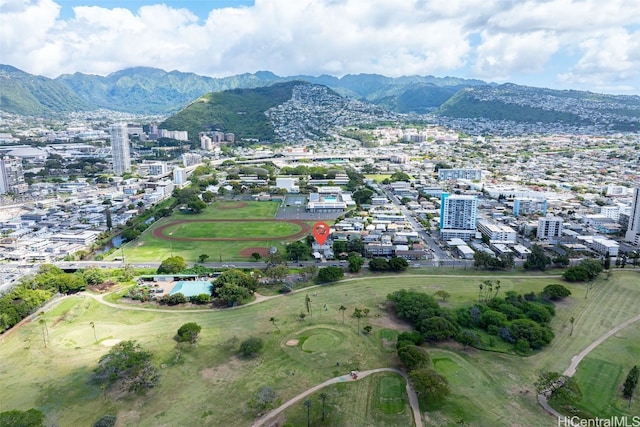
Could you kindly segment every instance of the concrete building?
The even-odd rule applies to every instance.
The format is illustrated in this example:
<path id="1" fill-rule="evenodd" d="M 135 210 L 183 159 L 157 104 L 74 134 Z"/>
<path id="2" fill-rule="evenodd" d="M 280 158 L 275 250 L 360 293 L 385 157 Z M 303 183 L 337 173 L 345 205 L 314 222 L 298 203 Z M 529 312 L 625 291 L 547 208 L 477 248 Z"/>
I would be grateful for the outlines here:
<path id="1" fill-rule="evenodd" d="M 25 193 L 28 189 L 28 184 L 25 183 L 21 159 L 6 157 L 0 159 L 0 194 L 5 194 L 9 192 L 18 193 Z"/>
<path id="2" fill-rule="evenodd" d="M 633 192 L 633 200 L 631 210 L 627 227 L 627 231 L 625 235 L 625 241 L 640 247 L 640 188 L 635 188 Z"/>
<path id="3" fill-rule="evenodd" d="M 183 154 L 182 155 L 182 162 L 184 167 L 186 167 L 198 165 L 202 163 L 202 155 L 194 153 L 185 153 Z"/>
<path id="4" fill-rule="evenodd" d="M 180 186 L 184 185 L 187 181 L 187 177 L 186 170 L 185 168 L 175 167 L 173 170 L 173 182 L 176 186 Z"/>
<path id="5" fill-rule="evenodd" d="M 114 175 L 122 175 L 131 172 L 131 166 L 130 151 L 128 135 L 128 126 L 124 123 L 110 125 L 111 146 L 113 162 Z"/>
<path id="6" fill-rule="evenodd" d="M 562 234 L 563 222 L 562 218 L 557 217 L 547 216 L 538 219 L 538 225 L 536 237 L 541 240 L 555 240 L 559 238 Z"/>
<path id="7" fill-rule="evenodd" d="M 448 193 L 443 193 L 441 197 L 440 227 L 441 237 L 444 240 L 450 240 L 454 238 L 459 238 L 463 240 L 468 241 L 475 236 L 476 230 L 478 200 L 477 196 L 459 195 L 451 195 Z"/>
<path id="8" fill-rule="evenodd" d="M 488 237 L 490 243 L 515 243 L 517 236 L 517 232 L 510 227 L 506 225 L 493 223 L 492 222 L 481 220 L 483 221 L 478 221 L 478 229 L 484 236 Z"/>
<path id="9" fill-rule="evenodd" d="M 464 179 L 473 181 L 481 179 L 482 174 L 480 169 L 438 169 L 438 180 L 453 180 Z"/>
<path id="10" fill-rule="evenodd" d="M 513 211 L 513 215 L 517 217 L 523 215 L 537 214 L 546 215 L 547 207 L 547 201 L 544 199 L 529 198 L 521 197 L 517 197 L 514 201 Z"/>
<path id="11" fill-rule="evenodd" d="M 294 177 L 276 177 L 276 187 L 280 189 L 285 189 L 289 193 L 299 193 L 299 177 L 292 178 Z"/>

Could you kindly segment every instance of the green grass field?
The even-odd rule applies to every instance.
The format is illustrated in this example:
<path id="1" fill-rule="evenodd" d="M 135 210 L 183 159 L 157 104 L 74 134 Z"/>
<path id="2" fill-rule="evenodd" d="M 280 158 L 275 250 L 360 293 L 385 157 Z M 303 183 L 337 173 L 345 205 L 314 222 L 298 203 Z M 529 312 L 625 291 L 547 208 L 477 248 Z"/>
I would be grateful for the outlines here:
<path id="1" fill-rule="evenodd" d="M 484 276 L 471 271 L 459 272 L 460 277 L 425 275 L 368 276 L 363 279 L 309 289 L 314 314 L 301 321 L 298 314 L 305 309 L 305 291 L 241 308 L 223 311 L 167 312 L 116 309 L 103 305 L 86 295 L 70 296 L 45 313 L 51 344 L 44 348 L 41 326 L 33 321 L 0 338 L 0 380 L 5 390 L 0 401 L 0 411 L 35 407 L 45 411 L 49 423 L 64 426 L 90 425 L 103 414 L 117 414 L 119 425 L 155 426 L 160 425 L 247 426 L 255 419 L 256 413 L 245 404 L 261 386 L 273 386 L 282 402 L 319 383 L 353 369 L 360 370 L 400 366 L 393 350 L 394 330 L 407 330 L 407 325 L 389 316 L 384 307 L 386 294 L 402 288 L 431 292 L 444 288 L 453 295 L 446 304 L 453 307 L 474 301 Z M 555 425 L 556 420 L 544 412 L 536 401 L 533 383 L 542 369 L 564 371 L 572 356 L 610 328 L 637 314 L 640 295 L 640 273 L 617 270 L 609 280 L 598 279 L 586 300 L 584 284 L 567 285 L 574 294 L 557 306 L 557 315 L 551 323 L 557 338 L 544 350 L 527 358 L 463 348 L 453 343 L 429 348 L 435 367 L 449 379 L 453 393 L 441 406 L 422 402 L 426 425 L 454 425 L 463 421 L 473 426 Z M 400 384 L 386 377 L 401 379 L 393 374 L 372 376 L 354 383 L 336 385 L 329 389 L 330 425 L 372 425 L 372 419 L 386 420 L 381 425 L 411 425 L 409 406 L 401 407 L 406 397 Z M 92 369 L 114 339 L 135 339 L 155 354 L 154 361 L 161 369 L 161 383 L 144 396 L 104 396 L 98 387 L 88 381 Z M 636 356 L 640 333 L 635 329 L 618 334 L 623 338 L 607 340 L 578 369 L 578 381 L 593 381 L 590 376 L 599 369 L 598 360 L 621 366 L 607 370 L 627 374 L 626 358 Z M 534 292 L 559 279 L 546 275 L 529 274 L 518 279 L 500 276 L 502 291 Z M 235 336 L 241 341 L 252 335 L 261 336 L 266 345 L 258 359 L 239 359 L 231 339 Z M 172 338 L 179 327 L 186 322 L 196 322 L 202 326 L 201 340 L 196 348 L 179 348 Z M 606 416 L 614 407 L 622 413 L 638 413 L 637 399 L 629 410 L 622 400 L 599 406 L 595 415 Z M 355 307 L 371 309 L 368 317 L 361 319 L 361 326 L 372 325 L 371 335 L 357 335 L 356 320 L 351 316 Z M 297 426 L 306 423 L 306 412 L 301 402 L 284 412 Z M 321 405 L 316 393 L 313 397 L 314 425 L 319 425 Z M 584 404 L 590 408 L 599 396 L 585 395 Z M 569 316 L 576 319 L 574 335 L 569 337 Z M 344 326 L 339 306 L 347 306 Z M 294 347 L 285 345 L 291 339 L 303 341 Z M 280 332 L 268 320 L 275 316 Z M 90 322 L 94 322 L 98 345 L 94 338 Z M 619 382 L 609 381 L 606 387 L 619 386 Z"/>
<path id="2" fill-rule="evenodd" d="M 164 218 L 155 223 L 146 230 L 134 241 L 126 244 L 119 250 L 110 255 L 107 259 L 124 256 L 127 261 L 136 262 L 158 261 L 173 255 L 179 255 L 189 262 L 196 262 L 199 256 L 204 254 L 209 256 L 211 262 L 222 262 L 248 260 L 248 256 L 240 256 L 242 249 L 258 247 L 269 248 L 275 245 L 281 252 L 290 240 L 285 237 L 299 231 L 299 226 L 289 223 L 267 222 L 246 222 L 240 223 L 222 222 L 186 224 L 171 226 L 163 232 L 167 235 L 174 233 L 171 237 L 185 237 L 189 238 L 212 237 L 228 238 L 239 237 L 273 237 L 272 241 L 171 241 L 154 237 L 153 231 L 166 224 L 183 220 L 191 220 L 258 219 L 274 219 L 279 202 L 227 201 L 229 202 L 216 202 L 197 215 L 186 213 L 176 212 L 168 218 Z"/>

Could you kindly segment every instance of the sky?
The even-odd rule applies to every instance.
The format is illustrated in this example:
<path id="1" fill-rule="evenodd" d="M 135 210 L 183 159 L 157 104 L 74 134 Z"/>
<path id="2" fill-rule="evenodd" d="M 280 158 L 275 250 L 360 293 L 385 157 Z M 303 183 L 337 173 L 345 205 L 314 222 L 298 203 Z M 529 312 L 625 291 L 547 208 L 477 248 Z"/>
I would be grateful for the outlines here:
<path id="1" fill-rule="evenodd" d="M 341 77 L 347 74 L 371 73 L 394 77 L 406 75 L 452 76 L 559 89 L 573 89 L 604 93 L 640 94 L 640 0 L 165 0 L 0 0 L 0 63 L 11 65 L 29 73 L 52 77 L 75 72 L 103 75 L 134 66 L 147 66 L 217 77 L 267 70 L 281 76 L 327 74 Z"/>

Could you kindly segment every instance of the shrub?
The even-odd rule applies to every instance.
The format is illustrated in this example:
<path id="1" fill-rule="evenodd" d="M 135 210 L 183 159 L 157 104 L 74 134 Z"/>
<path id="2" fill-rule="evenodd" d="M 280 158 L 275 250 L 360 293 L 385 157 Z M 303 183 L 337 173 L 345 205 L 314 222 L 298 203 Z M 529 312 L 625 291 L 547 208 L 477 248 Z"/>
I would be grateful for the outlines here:
<path id="1" fill-rule="evenodd" d="M 194 322 L 190 322 L 183 325 L 178 329 L 176 339 L 179 342 L 187 342 L 194 343 L 197 341 L 199 334 L 201 330 L 201 326 Z"/>
<path id="2" fill-rule="evenodd" d="M 112 415 L 104 415 L 92 425 L 94 426 L 92 427 L 111 427 L 115 426 L 117 419 L 117 417 Z"/>
<path id="3" fill-rule="evenodd" d="M 542 296 L 547 299 L 554 300 L 560 300 L 571 295 L 571 291 L 564 286 L 559 284 L 552 284 L 545 287 L 542 292 Z"/>
<path id="4" fill-rule="evenodd" d="M 254 357 L 260 352 L 264 345 L 263 340 L 257 337 L 250 337 L 241 343 L 239 350 L 240 354 L 245 357 Z"/>

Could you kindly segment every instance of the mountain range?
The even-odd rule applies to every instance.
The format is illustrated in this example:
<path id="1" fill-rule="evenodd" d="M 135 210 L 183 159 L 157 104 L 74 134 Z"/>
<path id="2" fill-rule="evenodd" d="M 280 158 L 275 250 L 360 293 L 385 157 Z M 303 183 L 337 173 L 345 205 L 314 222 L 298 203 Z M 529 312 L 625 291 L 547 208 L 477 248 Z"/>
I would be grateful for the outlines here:
<path id="1" fill-rule="evenodd" d="M 346 75 L 340 78 L 326 75 L 281 77 L 267 71 L 248 73 L 222 78 L 213 78 L 195 74 L 144 67 L 129 68 L 104 76 L 77 73 L 62 75 L 54 79 L 29 74 L 9 65 L 0 65 L 0 110 L 21 115 L 44 116 L 74 111 L 105 109 L 130 113 L 168 115 L 181 110 L 206 94 L 238 89 L 258 88 L 291 81 L 303 81 L 327 87 L 341 96 L 373 104 L 391 112 L 424 114 L 430 113 L 455 119 L 473 119 L 496 120 L 519 123 L 555 123 L 571 126 L 585 126 L 591 124 L 614 131 L 635 131 L 640 129 L 640 96 L 607 95 L 581 91 L 554 90 L 507 84 L 500 85 L 481 81 L 453 77 L 409 76 L 394 78 L 371 74 Z"/>

